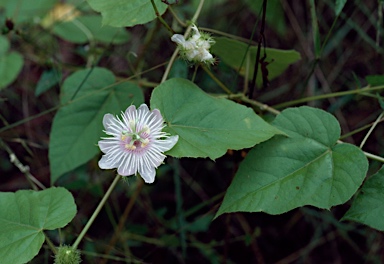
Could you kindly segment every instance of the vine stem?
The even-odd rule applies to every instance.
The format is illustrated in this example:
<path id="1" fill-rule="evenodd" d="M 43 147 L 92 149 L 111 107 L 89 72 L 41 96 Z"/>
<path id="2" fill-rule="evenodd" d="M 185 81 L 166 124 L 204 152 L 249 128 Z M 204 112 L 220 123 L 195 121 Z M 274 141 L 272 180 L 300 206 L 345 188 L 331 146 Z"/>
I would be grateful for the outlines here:
<path id="1" fill-rule="evenodd" d="M 359 147 L 361 148 L 359 149 L 362 149 L 367 140 L 373 131 L 374 129 L 381 120 L 384 114 L 384 112 L 382 112 L 372 125 L 362 141 Z"/>
<path id="2" fill-rule="evenodd" d="M 55 255 L 57 254 L 57 250 L 55 246 L 48 236 L 46 236 L 48 235 L 44 233 L 46 243 L 47 243 L 49 247 Z"/>
<path id="3" fill-rule="evenodd" d="M 212 73 L 208 67 L 203 64 L 202 63 L 202 67 L 205 72 L 222 88 L 227 94 L 232 94 L 231 90 L 224 85 L 226 84 L 224 84 Z"/>
<path id="4" fill-rule="evenodd" d="M 139 177 L 140 182 L 138 184 L 135 191 L 132 196 L 123 213 L 119 220 L 119 222 L 117 228 L 114 233 L 114 234 L 109 243 L 104 255 L 108 255 L 111 250 L 116 243 L 121 232 L 124 227 L 125 224 L 130 212 L 131 211 L 140 192 L 144 184 L 144 181 Z M 99 264 L 103 264 L 107 262 L 107 259 L 105 259 Z"/>
<path id="5" fill-rule="evenodd" d="M 157 8 L 156 3 L 155 5 L 154 0 L 151 0 L 151 3 L 154 9 L 156 15 L 159 20 L 166 28 L 171 34 L 174 34 L 174 31 L 173 30 L 165 21 L 160 15 Z"/>
<path id="6" fill-rule="evenodd" d="M 109 187 L 107 191 L 97 207 L 80 234 L 72 246 L 73 249 L 77 249 L 78 246 L 84 236 L 90 227 L 93 223 L 99 213 L 104 205 L 106 201 L 109 197 L 112 191 L 117 184 L 121 176 L 119 175 L 117 175 Z"/>
<path id="7" fill-rule="evenodd" d="M 384 85 L 379 85 L 381 86 L 375 86 L 373 87 L 367 86 L 361 89 L 355 90 L 345 91 L 326 94 L 323 94 L 315 96 L 307 97 L 283 103 L 272 106 L 274 108 L 284 108 L 290 106 L 317 100 L 330 98 L 333 97 L 338 97 L 347 95 L 358 94 L 362 94 L 366 92 L 370 92 L 384 89 Z"/>

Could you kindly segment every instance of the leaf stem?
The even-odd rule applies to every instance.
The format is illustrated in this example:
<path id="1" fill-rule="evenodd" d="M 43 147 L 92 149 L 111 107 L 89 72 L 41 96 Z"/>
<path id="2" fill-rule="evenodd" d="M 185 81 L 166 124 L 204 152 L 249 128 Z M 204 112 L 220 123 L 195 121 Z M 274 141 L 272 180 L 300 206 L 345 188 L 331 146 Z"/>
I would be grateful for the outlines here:
<path id="1" fill-rule="evenodd" d="M 202 63 L 202 67 L 205 72 L 222 88 L 227 94 L 231 94 L 233 93 L 229 90 L 230 89 L 226 87 L 225 84 L 224 84 L 212 73 L 208 67 L 203 64 Z"/>
<path id="2" fill-rule="evenodd" d="M 90 227 L 93 223 L 99 213 L 104 205 L 106 201 L 110 195 L 112 191 L 117 184 L 121 176 L 119 175 L 117 175 L 113 181 L 102 199 L 97 207 L 80 234 L 72 246 L 73 249 L 77 249 L 78 246 L 84 236 Z"/>
<path id="3" fill-rule="evenodd" d="M 248 39 L 231 34 L 221 31 L 209 28 L 203 27 L 199 27 L 199 29 L 205 32 L 209 32 L 215 34 L 223 36 L 236 40 L 249 44 L 254 45 L 254 46 L 258 44 L 258 43 L 252 40 L 253 39 Z"/>
<path id="4" fill-rule="evenodd" d="M 156 3 L 155 5 L 154 0 L 151 0 L 151 3 L 154 9 L 156 15 L 159 20 L 171 34 L 174 34 L 175 32 L 173 30 L 165 21 L 160 15 L 157 8 Z"/>
<path id="5" fill-rule="evenodd" d="M 367 158 L 369 158 L 373 160 L 380 161 L 378 162 L 384 163 L 384 158 L 373 154 L 367 152 L 363 152 Z"/>
<path id="6" fill-rule="evenodd" d="M 367 140 L 373 131 L 374 129 L 381 120 L 384 114 L 384 112 L 382 112 L 372 125 L 362 141 L 359 147 L 361 148 L 359 149 L 362 149 Z"/>
<path id="7" fill-rule="evenodd" d="M 361 89 L 355 90 L 345 91 L 326 94 L 317 95 L 315 96 L 307 97 L 283 103 L 272 106 L 274 108 L 284 108 L 290 106 L 317 100 L 325 99 L 333 97 L 339 97 L 347 95 L 356 94 L 362 94 L 366 92 L 369 92 L 384 89 L 384 85 L 379 85 L 381 86 L 377 86 L 373 87 L 367 86 Z"/>
<path id="8" fill-rule="evenodd" d="M 46 236 L 48 235 L 44 233 L 45 238 L 46 242 L 47 243 L 49 247 L 55 255 L 57 254 L 57 250 L 55 246 L 48 236 Z"/>
<path id="9" fill-rule="evenodd" d="M 281 114 L 280 113 L 280 111 L 273 108 L 267 105 L 252 99 L 249 99 L 248 97 L 241 93 L 237 93 L 239 94 L 221 95 L 216 97 L 218 97 L 232 99 L 237 99 L 256 107 L 263 111 L 267 111 L 275 115 Z"/>
<path id="10" fill-rule="evenodd" d="M 181 26 L 185 27 L 188 25 L 185 23 L 181 20 L 173 9 L 172 6 L 168 6 L 169 11 L 170 11 L 175 19 Z"/>

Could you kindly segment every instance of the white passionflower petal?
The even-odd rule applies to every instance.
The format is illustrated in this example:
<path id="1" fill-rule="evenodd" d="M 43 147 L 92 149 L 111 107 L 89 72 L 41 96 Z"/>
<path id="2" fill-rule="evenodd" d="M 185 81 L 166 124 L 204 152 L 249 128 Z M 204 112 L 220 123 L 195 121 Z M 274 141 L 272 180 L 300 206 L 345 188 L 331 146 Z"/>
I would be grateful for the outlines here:
<path id="1" fill-rule="evenodd" d="M 146 183 L 153 183 L 155 178 L 156 171 L 155 171 L 154 167 L 144 166 L 138 170 L 141 176 Z"/>
<path id="2" fill-rule="evenodd" d="M 105 129 L 105 133 L 111 137 L 104 137 L 97 143 L 104 154 L 98 163 L 100 168 L 105 169 L 112 169 L 117 168 L 118 173 L 123 176 L 127 176 L 139 173 L 146 183 L 153 183 L 155 178 L 156 168 L 161 165 L 166 156 L 162 153 L 169 150 L 178 142 L 178 136 L 171 136 L 161 130 L 166 126 L 159 110 L 150 111 L 147 105 L 143 104 L 137 109 L 133 105 L 128 107 L 126 111 L 122 113 L 120 118 L 107 113 L 103 119 L 103 124 Z"/>
<path id="3" fill-rule="evenodd" d="M 188 39 L 185 39 L 183 35 L 178 34 L 174 34 L 171 38 L 172 41 L 177 43 L 180 49 L 180 56 L 185 59 L 194 63 L 200 63 L 200 62 L 208 64 L 214 63 L 215 60 L 209 50 L 215 42 L 211 36 L 207 33 L 201 32 L 201 34 L 196 25 L 192 25 L 191 30 L 192 28 L 192 33 Z"/>
<path id="4" fill-rule="evenodd" d="M 183 45 L 185 42 L 186 41 L 183 35 L 179 34 L 174 34 L 171 38 L 172 41 L 178 44 Z"/>

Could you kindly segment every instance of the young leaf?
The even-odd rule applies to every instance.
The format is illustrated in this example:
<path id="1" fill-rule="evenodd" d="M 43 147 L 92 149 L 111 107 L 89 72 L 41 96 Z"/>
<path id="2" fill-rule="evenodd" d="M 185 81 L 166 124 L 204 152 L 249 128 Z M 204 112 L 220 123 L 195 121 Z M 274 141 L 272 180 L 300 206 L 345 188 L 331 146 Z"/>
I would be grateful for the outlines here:
<path id="1" fill-rule="evenodd" d="M 246 63 L 244 58 L 247 51 L 248 44 L 235 40 L 223 37 L 214 38 L 216 42 L 211 49 L 212 53 L 219 57 L 223 62 L 235 69 L 239 70 L 240 75 L 244 76 L 246 72 Z M 267 62 L 268 77 L 269 81 L 278 76 L 286 70 L 289 65 L 297 61 L 301 58 L 299 53 L 293 50 L 282 50 L 270 48 L 265 49 L 267 56 L 264 62 Z M 257 46 L 250 46 L 248 51 L 249 55 L 249 65 L 251 65 L 248 70 L 248 75 L 250 80 L 252 79 L 256 56 Z M 258 86 L 262 83 L 262 78 L 260 66 L 259 66 L 257 81 Z M 263 57 L 264 47 L 261 52 L 261 56 Z"/>
<path id="2" fill-rule="evenodd" d="M 362 223 L 378 230 L 384 231 L 384 167 L 382 167 L 377 173 L 369 178 L 364 184 L 357 196 L 353 202 L 351 207 L 346 213 L 341 220 L 350 220 Z"/>
<path id="3" fill-rule="evenodd" d="M 55 85 L 60 82 L 62 75 L 60 71 L 56 69 L 52 69 L 44 71 L 39 80 L 37 84 L 35 92 L 35 96 L 38 96 L 50 89 Z"/>
<path id="4" fill-rule="evenodd" d="M 348 0 L 336 0 L 335 3 L 334 11 L 335 11 L 336 16 L 339 16 L 347 1 Z"/>
<path id="5" fill-rule="evenodd" d="M 279 129 L 286 133 L 289 137 L 277 136 L 266 142 L 256 146 L 249 153 L 241 164 L 233 181 L 229 187 L 216 217 L 224 213 L 241 211 L 246 212 L 264 212 L 272 214 L 280 214 L 301 206 L 310 205 L 328 209 L 333 206 L 346 202 L 356 191 L 361 184 L 366 174 L 368 167 L 367 159 L 360 149 L 350 144 L 335 144 L 340 135 L 340 127 L 336 119 L 325 111 L 308 107 L 286 109 L 271 123 Z"/>
<path id="6" fill-rule="evenodd" d="M 140 24 L 144 24 L 153 20 L 156 18 L 155 12 L 150 0 L 116 0 L 112 1 L 98 0 L 87 0 L 90 6 L 96 11 L 101 12 L 103 19 L 103 25 L 107 25 L 115 27 L 131 27 Z M 162 0 L 153 0 L 156 6 L 160 15 L 164 14 L 168 6 L 160 1 Z"/>
<path id="7" fill-rule="evenodd" d="M 52 187 L 43 191 L 21 190 L 14 193 L 6 192 L 0 193 L 0 249 L 1 263 L 7 264 L 20 263 L 25 263 L 32 259 L 39 251 L 45 239 L 43 230 L 52 230 L 66 226 L 74 217 L 76 213 L 76 206 L 71 193 L 64 188 L 60 187 Z"/>
<path id="8" fill-rule="evenodd" d="M 384 75 L 369 75 L 365 77 L 366 80 L 370 86 L 377 86 L 384 85 Z"/>
<path id="9" fill-rule="evenodd" d="M 166 130 L 173 135 L 179 135 L 179 142 L 166 154 L 176 157 L 209 157 L 213 160 L 225 154 L 228 149 L 232 149 L 237 150 L 254 146 L 254 145 L 266 140 L 281 132 L 267 123 L 261 118 L 255 114 L 253 110 L 244 106 L 225 99 L 221 99 L 215 98 L 205 93 L 193 83 L 185 79 L 174 78 L 167 81 L 158 86 L 152 93 L 151 102 L 151 108 L 160 110 L 167 124 Z"/>
<path id="10" fill-rule="evenodd" d="M 117 85 L 113 85 L 115 78 L 111 72 L 102 68 L 94 68 L 76 72 L 66 79 L 62 87 L 61 94 L 61 103 L 67 105 L 61 108 L 57 113 L 53 121 L 50 137 L 49 152 L 49 156 L 51 172 L 51 182 L 53 183 L 63 174 L 83 164 L 95 156 L 99 151 L 97 144 L 98 140 L 104 135 L 102 123 L 103 116 L 107 113 L 118 114 L 126 109 L 130 104 L 140 105 L 144 100 L 142 92 L 136 85 L 129 83 L 124 83 Z M 72 97 L 76 95 L 73 101 Z"/>

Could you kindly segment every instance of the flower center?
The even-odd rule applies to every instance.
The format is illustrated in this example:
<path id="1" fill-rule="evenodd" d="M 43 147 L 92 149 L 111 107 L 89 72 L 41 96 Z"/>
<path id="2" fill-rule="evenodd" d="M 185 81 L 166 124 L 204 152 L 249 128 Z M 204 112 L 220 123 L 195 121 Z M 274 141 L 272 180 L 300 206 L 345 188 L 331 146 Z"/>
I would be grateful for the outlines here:
<path id="1" fill-rule="evenodd" d="M 121 137 L 121 141 L 124 143 L 124 148 L 127 150 L 133 151 L 137 149 L 141 149 L 146 147 L 149 143 L 150 142 L 149 138 L 150 130 L 148 126 L 143 126 L 138 132 L 137 129 L 137 121 L 133 120 L 129 120 L 129 125 L 130 131 L 122 131 Z"/>

